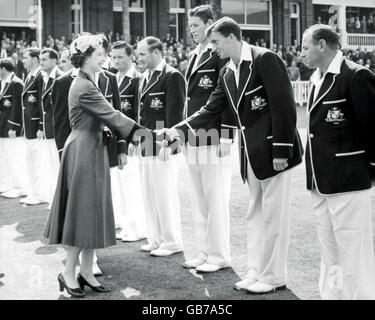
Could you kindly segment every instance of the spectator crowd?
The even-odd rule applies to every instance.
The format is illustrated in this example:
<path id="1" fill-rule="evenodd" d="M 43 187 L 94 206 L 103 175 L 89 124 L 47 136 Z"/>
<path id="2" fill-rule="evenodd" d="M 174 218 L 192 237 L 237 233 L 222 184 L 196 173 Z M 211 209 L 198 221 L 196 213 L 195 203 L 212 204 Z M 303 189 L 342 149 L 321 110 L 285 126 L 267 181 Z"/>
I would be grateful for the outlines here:
<path id="1" fill-rule="evenodd" d="M 304 62 L 301 56 L 301 47 L 297 40 L 294 40 L 293 44 L 285 46 L 281 45 L 273 44 L 270 49 L 278 54 L 283 61 L 287 69 L 291 81 L 308 81 L 313 71 Z M 17 40 L 14 33 L 8 34 L 4 32 L 1 38 L 1 44 L 0 59 L 11 57 L 16 66 L 16 75 L 22 79 L 24 79 L 26 73 L 22 63 L 22 53 L 26 48 L 37 47 L 37 42 L 29 37 L 25 36 L 24 31 L 21 35 L 21 39 Z M 163 56 L 168 64 L 176 68 L 183 74 L 187 70 L 189 53 L 195 48 L 192 46 L 186 46 L 184 39 L 177 40 L 168 33 L 163 41 Z M 344 54 L 349 59 L 357 63 L 366 67 L 375 72 L 375 50 L 369 51 L 365 48 L 360 47 L 355 50 L 347 49 L 343 49 Z M 59 39 L 55 39 L 49 34 L 42 48 L 52 48 L 58 52 L 60 56 L 62 52 L 69 49 L 74 37 L 68 40 L 63 36 Z M 369 33 L 369 31 L 375 32 L 372 13 L 368 18 L 364 16 L 360 24 L 361 28 L 357 28 L 358 24 L 358 17 L 352 17 L 348 19 L 348 25 L 352 26 L 347 30 L 352 30 L 353 20 L 356 27 L 354 32 Z M 117 33 L 110 32 L 106 35 L 111 44 L 119 40 L 124 40 L 124 36 Z M 136 45 L 144 37 L 140 36 L 132 36 L 130 42 L 135 49 Z M 267 42 L 263 39 L 257 39 L 254 44 L 261 47 L 267 47 Z M 138 62 L 136 56 L 134 56 L 134 62 L 140 72 L 144 72 L 143 67 Z M 243 40 L 250 43 L 250 38 L 243 36 Z M 367 21 L 365 25 L 363 21 Z"/>

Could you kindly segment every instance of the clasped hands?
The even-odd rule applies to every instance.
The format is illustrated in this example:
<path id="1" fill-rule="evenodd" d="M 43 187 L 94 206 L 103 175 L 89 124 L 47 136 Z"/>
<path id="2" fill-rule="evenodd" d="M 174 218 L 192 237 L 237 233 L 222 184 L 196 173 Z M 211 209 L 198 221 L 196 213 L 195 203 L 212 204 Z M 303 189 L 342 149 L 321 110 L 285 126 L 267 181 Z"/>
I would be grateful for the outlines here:
<path id="1" fill-rule="evenodd" d="M 159 158 L 161 161 L 165 161 L 169 160 L 172 153 L 172 148 L 169 143 L 180 139 L 180 135 L 178 131 L 174 128 L 163 128 L 165 129 L 155 130 L 157 136 L 161 136 L 165 135 L 165 140 L 155 142 L 161 147 L 159 153 Z M 220 142 L 217 148 L 217 156 L 221 158 L 229 155 L 231 148 L 231 141 L 229 142 Z"/>

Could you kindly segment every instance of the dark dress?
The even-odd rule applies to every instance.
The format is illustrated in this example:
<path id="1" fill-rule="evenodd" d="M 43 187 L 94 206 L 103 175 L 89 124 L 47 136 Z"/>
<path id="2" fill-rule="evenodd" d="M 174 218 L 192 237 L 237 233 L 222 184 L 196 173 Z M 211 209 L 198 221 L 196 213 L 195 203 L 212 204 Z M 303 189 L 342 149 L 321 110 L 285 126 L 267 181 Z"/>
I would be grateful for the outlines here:
<path id="1" fill-rule="evenodd" d="M 114 110 L 87 74 L 80 70 L 78 75 L 73 82 L 69 94 L 69 115 L 72 131 L 67 139 L 61 161 L 56 191 L 44 232 L 44 236 L 49 239 L 49 244 L 61 244 L 84 248 L 104 248 L 116 244 L 114 217 L 111 196 L 110 173 L 106 148 L 103 143 L 103 125 L 109 125 L 117 130 L 125 137 L 130 137 L 134 132 L 137 126 L 135 122 L 118 111 Z"/>

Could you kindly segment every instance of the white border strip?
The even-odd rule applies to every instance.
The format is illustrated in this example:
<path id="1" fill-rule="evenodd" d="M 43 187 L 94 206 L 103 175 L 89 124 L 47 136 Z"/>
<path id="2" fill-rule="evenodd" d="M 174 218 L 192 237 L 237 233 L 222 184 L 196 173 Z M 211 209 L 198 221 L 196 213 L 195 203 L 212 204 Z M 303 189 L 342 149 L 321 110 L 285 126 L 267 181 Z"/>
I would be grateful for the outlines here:
<path id="1" fill-rule="evenodd" d="M 344 153 L 336 153 L 335 155 L 336 157 L 349 156 L 354 155 L 361 154 L 365 153 L 365 150 L 361 150 L 359 151 Z"/>
<path id="2" fill-rule="evenodd" d="M 263 86 L 262 85 L 252 90 L 245 93 L 244 95 L 246 96 L 262 88 Z"/>

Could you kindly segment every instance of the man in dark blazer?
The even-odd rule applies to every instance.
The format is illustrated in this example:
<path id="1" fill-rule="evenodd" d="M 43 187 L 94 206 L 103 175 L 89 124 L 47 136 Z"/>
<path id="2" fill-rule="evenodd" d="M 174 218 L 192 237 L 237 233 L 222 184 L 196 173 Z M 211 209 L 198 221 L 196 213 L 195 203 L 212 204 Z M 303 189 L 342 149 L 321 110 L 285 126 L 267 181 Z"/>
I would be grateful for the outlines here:
<path id="1" fill-rule="evenodd" d="M 374 128 L 375 118 L 375 75 L 367 69 L 345 58 L 340 50 L 339 35 L 327 25 L 314 25 L 305 31 L 303 38 L 303 49 L 302 54 L 309 66 L 317 68 L 311 79 L 312 85 L 308 105 L 308 136 L 306 158 L 307 188 L 311 190 L 314 211 L 316 215 L 318 237 L 321 245 L 322 259 L 320 281 L 320 294 L 323 299 L 375 299 L 375 272 L 373 238 L 370 207 L 370 196 L 371 180 L 375 178 L 375 132 Z"/>
<path id="2" fill-rule="evenodd" d="M 174 154 L 169 161 L 162 162 L 158 158 L 160 147 L 150 139 L 141 140 L 141 181 L 144 197 L 148 234 L 148 244 L 141 247 L 142 251 L 149 252 L 155 256 L 167 256 L 182 251 L 182 245 L 180 219 L 180 210 L 177 185 L 178 162 L 179 158 L 177 154 L 180 150 L 174 150 Z M 139 95 L 138 122 L 142 125 L 152 130 L 159 128 L 173 126 L 182 120 L 185 100 L 185 81 L 180 72 L 168 65 L 162 57 L 162 44 L 159 39 L 152 37 L 147 37 L 138 43 L 137 49 L 139 62 L 147 69 L 144 74 L 140 83 Z"/>
<path id="3" fill-rule="evenodd" d="M 184 262 L 184 268 L 195 268 L 199 272 L 214 272 L 226 267 L 230 266 L 230 226 L 229 205 L 232 171 L 232 159 L 230 152 L 236 125 L 235 120 L 228 107 L 219 118 L 213 119 L 208 128 L 213 135 L 209 135 L 204 139 L 196 139 L 187 143 L 185 153 L 192 185 L 192 212 L 196 230 L 198 254 L 192 259 Z M 214 11 L 210 5 L 202 5 L 189 10 L 189 20 L 190 30 L 194 40 L 199 46 L 191 53 L 185 78 L 188 98 L 186 102 L 185 117 L 189 117 L 201 108 L 205 104 L 216 87 L 220 69 L 227 63 L 228 59 L 221 59 L 206 36 L 205 31 L 215 20 Z"/>
<path id="4" fill-rule="evenodd" d="M 39 129 L 43 131 L 44 137 L 43 142 L 45 149 L 44 175 L 46 179 L 47 188 L 49 192 L 49 209 L 52 203 L 58 176 L 59 162 L 58 150 L 56 146 L 54 131 L 53 111 L 52 100 L 52 90 L 55 80 L 63 74 L 63 73 L 57 66 L 59 56 L 55 49 L 47 48 L 41 51 L 40 59 L 43 78 L 43 86 L 41 100 L 41 112 L 42 116 Z"/>
<path id="5" fill-rule="evenodd" d="M 25 190 L 25 186 L 23 182 L 23 173 L 20 169 L 22 166 L 22 154 L 19 153 L 22 148 L 21 130 L 22 126 L 22 108 L 21 97 L 23 89 L 23 85 L 22 80 L 17 77 L 14 72 L 15 67 L 12 61 L 8 59 L 4 59 L 0 61 L 0 78 L 2 81 L 2 85 L 0 93 L 0 162 L 0 183 L 1 195 L 8 198 L 15 198 L 20 197 L 26 194 Z M 5 182 L 7 186 L 7 190 L 3 190 Z"/>
<path id="6" fill-rule="evenodd" d="M 138 241 L 145 238 L 146 232 L 146 226 L 142 194 L 140 189 L 139 176 L 139 161 L 138 157 L 134 157 L 134 144 L 129 144 L 129 150 L 126 150 L 129 156 L 127 166 L 119 174 L 120 181 L 112 188 L 112 192 L 118 194 L 118 211 L 115 210 L 115 223 L 121 227 L 121 231 L 116 235 L 118 239 L 127 242 L 131 242 Z M 133 49 L 131 45 L 124 41 L 118 41 L 112 45 L 112 59 L 116 69 L 116 77 L 118 85 L 121 102 L 121 110 L 125 115 L 134 120 L 137 120 L 138 108 L 138 92 L 141 75 L 135 68 L 133 64 Z M 125 143 L 123 141 L 118 143 Z"/>
<path id="7" fill-rule="evenodd" d="M 287 271 L 287 251 L 289 239 L 289 232 L 291 169 L 302 161 L 302 149 L 298 132 L 296 128 L 296 109 L 291 86 L 285 66 L 277 54 L 269 50 L 252 46 L 242 41 L 241 27 L 231 18 L 223 17 L 207 29 L 207 35 L 220 53 L 221 58 L 230 58 L 230 62 L 221 70 L 217 86 L 206 105 L 189 118 L 171 129 L 161 130 L 167 133 L 168 140 L 172 140 L 180 135 L 195 139 L 196 129 L 209 127 L 210 122 L 229 107 L 235 117 L 239 131 L 241 173 L 243 180 L 248 182 L 250 193 L 250 201 L 247 219 L 248 225 L 248 264 L 249 268 L 246 278 L 235 285 L 235 289 L 244 289 L 252 293 L 266 293 L 286 288 Z"/>
<path id="8" fill-rule="evenodd" d="M 63 75 L 56 79 L 55 79 L 52 90 L 52 98 L 53 114 L 54 130 L 55 140 L 59 155 L 60 160 L 62 155 L 62 154 L 65 143 L 71 131 L 71 128 L 69 118 L 69 113 L 68 102 L 69 90 L 72 82 L 78 73 L 78 69 L 74 69 L 73 66 L 71 69 L 66 71 Z"/>
<path id="9" fill-rule="evenodd" d="M 43 155 L 40 151 L 41 144 L 44 134 L 40 127 L 42 121 L 41 106 L 41 101 L 43 86 L 43 80 L 40 65 L 40 50 L 37 48 L 29 48 L 24 51 L 23 58 L 24 67 L 29 71 L 25 81 L 24 89 L 22 93 L 22 109 L 23 123 L 22 134 L 24 137 L 26 155 L 24 159 L 26 167 L 27 194 L 27 198 L 19 200 L 26 205 L 33 205 L 48 202 L 48 195 L 45 191 L 43 185 L 43 168 L 41 164 L 43 163 Z"/>

